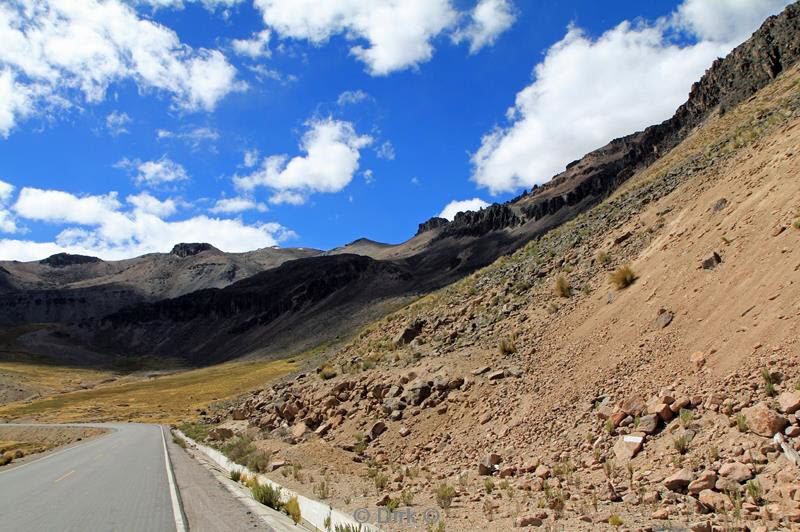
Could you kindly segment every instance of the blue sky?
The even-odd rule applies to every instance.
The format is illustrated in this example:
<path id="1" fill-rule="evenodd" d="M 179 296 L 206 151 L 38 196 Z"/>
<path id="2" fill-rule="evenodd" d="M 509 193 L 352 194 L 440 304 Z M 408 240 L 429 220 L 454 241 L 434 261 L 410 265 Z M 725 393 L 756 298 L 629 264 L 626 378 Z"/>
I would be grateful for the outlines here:
<path id="1" fill-rule="evenodd" d="M 0 259 L 34 260 L 61 250 L 117 259 L 154 251 L 167 252 L 177 241 L 208 241 L 229 252 L 272 245 L 329 249 L 360 237 L 395 243 L 408 239 L 427 218 L 510 198 L 534 184 L 545 182 L 567 163 L 610 140 L 669 117 L 711 61 L 748 37 L 768 15 L 781 11 L 786 0 L 685 0 L 681 2 L 574 2 L 503 0 L 203 0 L 105 0 L 13 0 L 0 9 L 0 59 Z"/>

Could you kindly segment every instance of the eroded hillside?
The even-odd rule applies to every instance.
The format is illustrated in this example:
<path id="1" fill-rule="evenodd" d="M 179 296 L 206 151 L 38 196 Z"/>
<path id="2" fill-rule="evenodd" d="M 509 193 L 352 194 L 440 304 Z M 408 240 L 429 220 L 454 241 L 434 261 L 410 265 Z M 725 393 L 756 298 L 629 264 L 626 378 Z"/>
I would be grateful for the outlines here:
<path id="1" fill-rule="evenodd" d="M 402 501 L 418 510 L 436 503 L 434 493 L 445 483 L 457 493 L 446 519 L 447 530 L 497 530 L 548 523 L 569 529 L 592 529 L 609 523 L 630 526 L 690 526 L 694 531 L 745 524 L 757 529 L 791 528 L 800 518 L 800 471 L 774 439 L 776 432 L 791 447 L 799 446 L 800 371 L 797 367 L 800 308 L 800 154 L 800 70 L 795 67 L 739 106 L 713 115 L 669 153 L 635 175 L 607 201 L 490 266 L 367 327 L 314 374 L 304 374 L 252 394 L 216 421 L 257 439 L 256 446 L 274 454 L 276 480 L 313 496 L 323 478 L 332 486 L 331 504 L 348 510 Z M 280 461 L 302 465 L 304 475 L 281 475 Z"/>

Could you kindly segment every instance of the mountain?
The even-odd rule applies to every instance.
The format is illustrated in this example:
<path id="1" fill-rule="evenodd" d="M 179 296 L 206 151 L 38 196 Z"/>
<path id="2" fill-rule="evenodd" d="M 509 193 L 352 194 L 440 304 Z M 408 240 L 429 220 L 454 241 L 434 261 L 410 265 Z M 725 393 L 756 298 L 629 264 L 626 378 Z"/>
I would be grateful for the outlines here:
<path id="1" fill-rule="evenodd" d="M 8 326 L 26 323 L 56 323 L 73 339 L 101 352 L 184 357 L 188 363 L 202 364 L 250 354 L 282 355 L 340 336 L 368 320 L 419 296 L 452 283 L 539 238 L 602 202 L 635 175 L 665 156 L 711 117 L 723 115 L 791 68 L 800 54 L 800 8 L 794 3 L 780 15 L 767 20 L 750 39 L 713 64 L 691 90 L 688 99 L 669 120 L 616 140 L 572 163 L 551 181 L 506 203 L 459 214 L 450 222 L 437 217 L 421 224 L 416 235 L 402 244 L 390 245 L 362 239 L 330 251 L 283 249 L 267 249 L 241 254 L 226 254 L 206 244 L 180 244 L 169 254 L 152 254 L 124 261 L 108 262 L 88 257 L 58 255 L 37 263 L 3 262 L 0 266 L 0 323 Z"/>

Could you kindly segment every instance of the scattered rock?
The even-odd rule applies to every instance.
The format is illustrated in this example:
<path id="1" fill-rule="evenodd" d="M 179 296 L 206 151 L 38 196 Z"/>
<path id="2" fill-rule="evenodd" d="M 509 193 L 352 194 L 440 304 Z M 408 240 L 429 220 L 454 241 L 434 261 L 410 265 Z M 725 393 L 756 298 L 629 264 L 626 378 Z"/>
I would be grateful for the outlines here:
<path id="1" fill-rule="evenodd" d="M 697 369 L 701 368 L 705 365 L 706 359 L 706 354 L 702 351 L 696 351 L 690 355 L 690 361 L 693 366 Z"/>
<path id="2" fill-rule="evenodd" d="M 217 427 L 208 432 L 208 439 L 211 441 L 220 441 L 225 440 L 234 436 L 233 430 L 227 428 L 221 427 Z"/>
<path id="3" fill-rule="evenodd" d="M 665 487 L 672 491 L 684 491 L 693 480 L 693 475 L 690 469 L 684 468 L 665 479 L 663 483 Z"/>
<path id="4" fill-rule="evenodd" d="M 715 471 L 711 470 L 705 470 L 693 481 L 688 486 L 688 491 L 690 494 L 697 495 L 702 491 L 708 489 L 713 489 L 717 480 L 717 475 Z"/>
<path id="5" fill-rule="evenodd" d="M 626 462 L 634 458 L 641 449 L 646 436 L 644 432 L 635 432 L 629 435 L 624 435 L 619 437 L 613 449 L 616 457 L 619 461 Z"/>
<path id="6" fill-rule="evenodd" d="M 727 463 L 721 466 L 719 470 L 719 475 L 730 480 L 740 483 L 744 482 L 752 478 L 753 474 L 749 466 L 739 462 L 735 462 L 731 463 Z"/>
<path id="7" fill-rule="evenodd" d="M 794 414 L 800 407 L 800 393 L 795 391 L 787 391 L 780 394 L 777 399 L 781 412 L 788 414 Z"/>
<path id="8" fill-rule="evenodd" d="M 674 317 L 674 313 L 666 309 L 660 308 L 658 314 L 654 322 L 654 327 L 658 329 L 667 327 L 672 321 Z"/>
<path id="9" fill-rule="evenodd" d="M 782 432 L 789 422 L 785 418 L 772 411 L 769 407 L 762 403 L 760 403 L 752 407 L 742 409 L 742 413 L 746 420 L 749 430 L 761 436 L 771 438 L 775 433 Z"/>
<path id="10" fill-rule="evenodd" d="M 377 421 L 379 422 L 374 423 L 370 430 L 370 436 L 372 440 L 377 439 L 387 428 L 386 424 L 381 421 Z"/>
<path id="11" fill-rule="evenodd" d="M 701 261 L 701 265 L 703 269 L 712 269 L 722 262 L 720 255 L 714 250 L 710 255 L 706 257 Z"/>

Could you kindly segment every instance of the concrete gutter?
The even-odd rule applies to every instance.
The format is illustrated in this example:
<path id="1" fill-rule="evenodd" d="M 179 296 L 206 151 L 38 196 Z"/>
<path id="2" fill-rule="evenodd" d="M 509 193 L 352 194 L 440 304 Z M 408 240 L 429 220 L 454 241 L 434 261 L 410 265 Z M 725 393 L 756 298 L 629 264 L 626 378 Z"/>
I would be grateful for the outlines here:
<path id="1" fill-rule="evenodd" d="M 256 477 L 261 484 L 270 485 L 275 488 L 280 488 L 286 499 L 296 495 L 303 520 L 311 529 L 323 532 L 334 530 L 337 525 L 352 527 L 363 532 L 381 532 L 381 529 L 368 523 L 361 523 L 348 514 L 335 509 L 323 502 L 306 497 L 275 482 L 264 475 L 255 473 L 244 466 L 234 463 L 219 451 L 199 443 L 188 437 L 179 430 L 173 429 L 176 433 L 190 443 L 198 450 L 204 454 L 214 463 L 229 474 L 233 471 L 237 471 L 250 477 Z M 326 518 L 330 518 L 330 527 L 326 529 L 325 522 Z"/>

